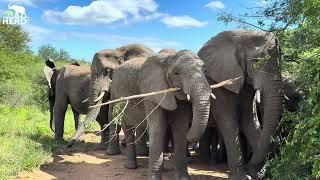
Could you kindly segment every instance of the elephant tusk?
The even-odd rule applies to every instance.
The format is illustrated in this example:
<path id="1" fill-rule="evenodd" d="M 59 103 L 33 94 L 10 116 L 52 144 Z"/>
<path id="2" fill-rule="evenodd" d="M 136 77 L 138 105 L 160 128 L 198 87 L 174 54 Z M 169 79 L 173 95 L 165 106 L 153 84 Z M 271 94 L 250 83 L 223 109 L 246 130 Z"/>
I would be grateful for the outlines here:
<path id="1" fill-rule="evenodd" d="M 88 102 L 89 98 L 88 98 L 84 100 L 81 102 L 84 103 Z"/>
<path id="2" fill-rule="evenodd" d="M 290 100 L 288 96 L 285 94 L 284 93 L 284 98 L 289 101 Z"/>
<path id="3" fill-rule="evenodd" d="M 261 92 L 258 88 L 258 90 L 256 90 L 256 94 L 255 94 L 257 102 L 260 103 L 261 101 Z"/>
<path id="4" fill-rule="evenodd" d="M 191 99 L 189 94 L 187 94 L 187 100 L 190 101 L 190 99 Z"/>
<path id="5" fill-rule="evenodd" d="M 105 94 L 105 91 L 104 91 L 102 92 L 101 92 L 100 96 L 93 102 L 97 102 L 101 100 Z"/>
<path id="6" fill-rule="evenodd" d="M 215 95 L 212 93 L 210 95 L 214 100 L 217 99 Z"/>

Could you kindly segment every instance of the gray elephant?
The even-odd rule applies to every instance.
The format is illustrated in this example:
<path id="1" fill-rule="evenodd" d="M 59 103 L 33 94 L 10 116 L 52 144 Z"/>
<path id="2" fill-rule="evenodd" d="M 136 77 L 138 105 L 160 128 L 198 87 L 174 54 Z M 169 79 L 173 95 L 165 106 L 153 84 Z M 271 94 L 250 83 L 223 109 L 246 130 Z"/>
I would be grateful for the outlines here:
<path id="1" fill-rule="evenodd" d="M 140 44 L 131 44 L 114 49 L 107 49 L 97 52 L 94 56 L 91 66 L 91 77 L 89 85 L 88 102 L 89 106 L 93 106 L 102 102 L 101 97 L 104 97 L 104 95 L 109 94 L 111 84 L 112 80 L 111 81 L 112 75 L 114 70 L 127 60 L 144 55 L 148 55 L 153 54 L 152 50 Z M 96 107 L 89 109 L 84 121 L 88 122 L 92 121 L 97 118 L 101 107 Z M 76 140 L 84 133 L 84 125 L 82 124 L 78 129 L 69 143 L 69 146 L 73 145 Z M 104 117 L 107 122 L 108 111 Z"/>
<path id="2" fill-rule="evenodd" d="M 48 81 L 48 95 L 50 106 L 50 125 L 51 129 L 55 132 L 55 138 L 58 142 L 63 140 L 64 126 L 65 113 L 67 109 L 68 104 L 71 105 L 74 116 L 75 124 L 75 128 L 78 128 L 80 114 L 86 114 L 88 111 L 88 103 L 83 101 L 88 97 L 90 78 L 90 66 L 68 65 L 61 68 L 55 68 L 53 62 L 50 62 L 51 66 L 46 62 L 45 70 L 45 74 Z M 106 106 L 101 109 L 96 121 L 100 124 L 101 128 L 108 122 L 106 118 L 108 110 Z M 101 133 L 101 142 L 99 148 L 103 148 L 105 143 L 107 139 L 107 132 Z M 103 98 L 103 102 L 110 98 L 107 94 Z"/>
<path id="3" fill-rule="evenodd" d="M 225 150 L 225 146 L 222 137 L 214 120 L 211 115 L 209 119 L 208 125 L 206 131 L 203 136 L 199 142 L 199 153 L 200 159 L 204 162 L 211 163 L 209 164 L 214 164 L 225 161 L 227 156 Z M 284 77 L 283 82 L 284 91 L 285 97 L 283 103 L 285 109 L 291 112 L 297 112 L 300 108 L 299 103 L 305 98 L 307 94 L 305 90 L 300 87 L 300 83 L 294 81 Z M 241 132 L 240 139 L 244 160 L 246 163 L 250 158 L 252 154 L 251 149 L 247 145 L 245 138 Z M 257 113 L 258 119 L 256 120 L 261 120 L 263 107 L 258 103 Z M 287 132 L 282 132 L 281 136 L 284 137 L 287 135 Z M 262 125 L 261 122 L 256 122 Z"/>
<path id="4" fill-rule="evenodd" d="M 257 171 L 264 161 L 267 153 L 270 149 L 271 139 L 279 122 L 282 109 L 283 91 L 281 73 L 281 65 L 280 51 L 275 36 L 271 33 L 261 31 L 247 30 L 233 30 L 222 32 L 209 40 L 198 52 L 199 57 L 205 62 L 206 74 L 209 83 L 220 82 L 226 79 L 242 77 L 237 83 L 220 88 L 213 91 L 217 98 L 212 104 L 212 112 L 223 137 L 225 143 L 228 156 L 228 162 L 231 174 L 231 179 L 244 179 L 248 178 L 248 172 L 252 177 L 257 177 Z M 239 137 L 240 128 L 253 150 L 253 155 L 246 167 L 244 165 L 240 146 Z M 258 101 L 263 101 L 263 105 L 264 114 L 262 118 L 263 125 L 263 129 L 256 125 L 253 119 L 252 104 L 255 94 Z"/>
<path id="5" fill-rule="evenodd" d="M 138 58 L 129 60 L 118 68 L 113 75 L 113 81 L 111 89 L 111 99 L 123 96 L 153 92 L 170 88 L 171 87 L 177 87 L 183 90 L 179 92 L 162 94 L 162 95 L 151 96 L 145 99 L 136 99 L 129 102 L 121 124 L 125 133 L 127 148 L 127 155 L 126 168 L 137 168 L 135 148 L 134 141 L 140 137 L 135 138 L 132 129 L 140 124 L 144 129 L 148 127 L 149 139 L 149 154 L 148 179 L 161 179 L 164 149 L 163 145 L 165 140 L 166 131 L 168 126 L 171 128 L 175 145 L 175 179 L 190 179 L 187 170 L 187 162 L 186 155 L 187 139 L 192 142 L 198 141 L 202 135 L 206 127 L 209 115 L 210 105 L 210 96 L 211 90 L 207 81 L 204 75 L 203 62 L 194 54 L 190 51 L 185 50 L 177 52 L 169 51 L 163 51 L 148 58 Z M 189 122 L 192 122 L 191 127 L 188 132 Z M 143 121 L 146 117 L 148 119 Z"/>

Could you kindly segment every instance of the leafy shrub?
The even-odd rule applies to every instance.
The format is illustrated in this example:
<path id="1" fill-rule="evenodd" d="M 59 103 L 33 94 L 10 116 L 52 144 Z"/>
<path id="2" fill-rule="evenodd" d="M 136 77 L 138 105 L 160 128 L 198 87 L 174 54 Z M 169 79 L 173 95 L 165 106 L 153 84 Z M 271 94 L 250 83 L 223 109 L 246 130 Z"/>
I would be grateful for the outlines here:
<path id="1" fill-rule="evenodd" d="M 271 161 L 271 174 L 274 179 L 283 179 L 320 178 L 320 103 L 320 48 L 315 48 L 302 53 L 299 56 L 302 60 L 297 63 L 297 72 L 299 80 L 305 83 L 306 87 L 308 87 L 309 96 L 302 105 L 302 110 L 297 113 L 292 113 L 286 112 L 280 126 L 281 127 L 287 126 L 286 128 L 291 130 L 287 138 L 282 139 L 283 144 L 280 144 L 280 154 Z"/>

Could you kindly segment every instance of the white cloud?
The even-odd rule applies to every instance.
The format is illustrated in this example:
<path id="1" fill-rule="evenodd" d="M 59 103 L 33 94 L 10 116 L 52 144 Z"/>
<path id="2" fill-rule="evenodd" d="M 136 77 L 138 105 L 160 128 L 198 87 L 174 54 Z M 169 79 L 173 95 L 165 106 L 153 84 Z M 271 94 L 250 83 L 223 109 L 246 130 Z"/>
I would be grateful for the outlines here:
<path id="1" fill-rule="evenodd" d="M 124 45 L 132 43 L 139 43 L 144 44 L 149 47 L 156 51 L 158 51 L 164 48 L 178 48 L 182 46 L 179 42 L 165 40 L 158 38 L 154 37 L 136 36 L 128 36 L 120 35 L 105 33 L 90 33 L 66 31 L 55 31 L 42 27 L 30 24 L 23 26 L 23 29 L 30 34 L 32 41 L 41 44 L 54 43 L 58 41 L 79 40 L 79 39 L 85 42 L 89 42 L 89 41 L 110 46 L 111 43 L 114 48 Z"/>
<path id="2" fill-rule="evenodd" d="M 224 9 L 225 8 L 225 4 L 224 6 L 223 2 L 219 1 L 213 1 L 211 2 L 210 2 L 204 6 L 211 9 Z"/>
<path id="3" fill-rule="evenodd" d="M 53 31 L 49 29 L 43 28 L 44 27 L 36 26 L 31 24 L 27 24 L 21 27 L 25 30 L 23 31 L 25 31 L 32 37 L 30 38 L 34 41 L 37 41 L 42 42 L 47 40 L 48 38 L 49 37 L 53 35 Z"/>
<path id="4" fill-rule="evenodd" d="M 259 0 L 255 3 L 257 3 L 257 5 L 262 6 L 264 6 L 268 4 L 267 0 Z"/>
<path id="5" fill-rule="evenodd" d="M 161 20 L 162 24 L 163 23 L 169 27 L 202 27 L 206 25 L 207 23 L 208 22 L 203 22 L 186 15 L 180 16 L 170 16 L 168 15 L 162 19 Z"/>
<path id="6" fill-rule="evenodd" d="M 64 11 L 55 11 L 51 10 L 45 11 L 44 16 L 45 19 L 51 22 L 58 23 L 73 25 L 81 25 L 104 24 L 111 24 L 120 21 L 126 23 L 130 21 L 136 21 L 148 19 L 157 18 L 160 14 L 156 12 L 158 7 L 157 3 L 153 0 L 123 0 L 119 1 L 111 0 L 97 0 L 86 6 L 71 6 L 67 7 Z"/>

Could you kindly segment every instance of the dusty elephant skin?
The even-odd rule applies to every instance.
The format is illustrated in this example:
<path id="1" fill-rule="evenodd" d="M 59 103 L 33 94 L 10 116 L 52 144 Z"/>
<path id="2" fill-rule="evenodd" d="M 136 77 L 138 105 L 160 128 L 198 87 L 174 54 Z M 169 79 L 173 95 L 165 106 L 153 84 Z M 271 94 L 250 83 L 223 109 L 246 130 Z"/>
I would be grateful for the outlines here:
<path id="1" fill-rule="evenodd" d="M 209 82 L 220 82 L 226 79 L 235 78 L 240 76 L 243 77 L 238 83 L 214 90 L 214 94 L 218 97 L 215 101 L 212 101 L 212 109 L 214 117 L 223 136 L 228 156 L 228 162 L 230 169 L 232 179 L 239 179 L 246 178 L 247 172 L 243 164 L 242 156 L 239 139 L 239 129 L 241 129 L 253 150 L 253 155 L 247 166 L 247 170 L 251 176 L 257 177 L 256 168 L 261 166 L 265 159 L 266 155 L 270 148 L 271 140 L 279 121 L 282 110 L 283 87 L 282 86 L 279 49 L 277 45 L 277 41 L 273 34 L 261 31 L 247 30 L 233 30 L 231 31 L 225 31 L 212 38 L 202 47 L 198 53 L 199 57 L 205 62 L 206 74 Z M 262 131 L 254 122 L 252 110 L 252 101 L 256 90 L 258 95 L 263 103 L 264 114 L 262 118 L 263 126 Z"/>
<path id="2" fill-rule="evenodd" d="M 153 52 L 152 50 L 142 45 L 138 44 L 128 44 L 130 45 L 120 47 L 115 49 L 107 49 L 97 52 L 94 56 L 91 66 L 91 77 L 89 85 L 88 102 L 89 106 L 93 106 L 102 102 L 102 98 L 104 94 L 109 94 L 111 83 L 112 82 L 111 78 L 114 70 L 124 62 L 129 59 L 140 56 L 146 54 L 152 54 Z M 95 119 L 99 113 L 100 107 L 90 108 L 86 116 L 84 121 L 89 122 Z M 82 124 L 78 129 L 74 136 L 69 144 L 72 145 L 84 132 L 84 125 Z M 103 118 L 107 120 L 108 114 Z"/>
<path id="3" fill-rule="evenodd" d="M 51 129 L 55 132 L 55 138 L 58 142 L 63 140 L 64 127 L 64 123 L 65 113 L 67 109 L 67 105 L 70 104 L 74 115 L 75 124 L 75 128 L 78 129 L 79 119 L 79 114 L 86 114 L 88 111 L 88 103 L 81 102 L 88 97 L 90 77 L 90 66 L 68 65 L 63 67 L 58 69 L 52 68 L 45 68 L 46 77 L 50 77 L 50 81 L 49 85 L 52 88 L 48 88 L 48 95 L 50 106 L 50 125 Z M 101 129 L 105 125 L 107 121 L 104 117 L 106 116 L 107 111 L 107 107 L 103 107 L 100 113 L 97 118 L 98 124 L 99 122 Z M 105 144 L 107 132 L 101 134 L 101 145 Z M 105 102 L 109 98 L 107 94 L 103 98 Z"/>
<path id="4" fill-rule="evenodd" d="M 203 62 L 195 55 L 190 51 L 182 51 L 176 52 L 172 50 L 165 50 L 160 53 L 154 55 L 148 58 L 143 57 L 132 59 L 123 64 L 114 72 L 111 90 L 112 99 L 122 96 L 126 96 L 157 91 L 167 89 L 171 87 L 177 87 L 184 90 L 176 93 L 170 93 L 150 97 L 139 103 L 143 99 L 137 99 L 129 103 L 126 110 L 121 124 L 125 133 L 127 152 L 126 168 L 137 168 L 136 155 L 134 141 L 140 137 L 135 138 L 131 128 L 141 124 L 140 127 L 144 128 L 148 127 L 149 133 L 149 154 L 148 179 L 161 179 L 164 150 L 163 144 L 164 144 L 167 126 L 171 127 L 175 144 L 175 179 L 190 179 L 187 169 L 186 149 L 187 145 L 187 139 L 190 141 L 198 141 L 202 135 L 206 127 L 208 119 L 210 106 L 210 90 L 209 85 L 203 73 Z M 189 122 L 193 122 L 189 131 L 188 130 Z M 147 116 L 148 120 L 141 122 Z M 186 100 L 190 98 L 190 103 Z"/>
<path id="5" fill-rule="evenodd" d="M 199 142 L 199 155 L 201 160 L 212 165 L 225 161 L 227 157 L 223 139 L 214 120 L 211 114 L 209 118 L 208 126 L 204 135 Z M 283 78 L 283 84 L 285 97 L 283 103 L 285 109 L 291 112 L 297 112 L 300 108 L 299 103 L 306 97 L 307 93 L 304 89 L 300 87 L 300 83 L 294 81 L 289 79 Z M 246 142 L 245 138 L 241 132 L 240 138 L 241 147 L 244 159 L 244 162 L 248 162 L 252 154 L 250 146 Z M 258 122 L 263 118 L 263 106 L 260 105 L 262 104 L 258 104 L 256 121 L 262 126 L 262 122 Z M 281 136 L 285 138 L 288 134 L 288 132 L 282 132 Z M 275 151 L 275 149 L 272 150 Z"/>

